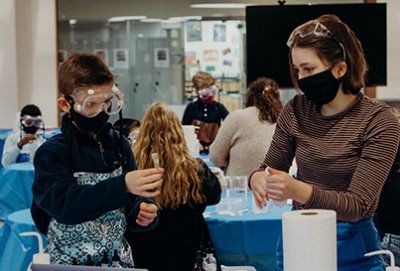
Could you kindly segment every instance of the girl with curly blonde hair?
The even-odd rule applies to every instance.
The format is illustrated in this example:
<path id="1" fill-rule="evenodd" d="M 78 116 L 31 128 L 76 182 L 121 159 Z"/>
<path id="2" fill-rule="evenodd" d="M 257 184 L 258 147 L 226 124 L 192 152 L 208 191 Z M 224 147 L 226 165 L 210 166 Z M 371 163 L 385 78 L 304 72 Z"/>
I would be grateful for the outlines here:
<path id="1" fill-rule="evenodd" d="M 152 168 L 154 164 L 152 158 L 152 153 L 157 153 L 159 157 L 159 166 L 164 168 L 163 180 L 160 190 L 160 195 L 156 197 L 156 202 L 160 210 L 158 226 L 153 231 L 138 233 L 129 233 L 128 241 L 134 244 L 133 254 L 136 267 L 145 268 L 153 271 L 162 270 L 192 270 L 195 263 L 196 251 L 204 238 L 208 238 L 208 231 L 202 214 L 206 206 L 218 203 L 220 199 L 221 188 L 217 178 L 202 160 L 192 157 L 189 153 L 180 122 L 175 112 L 164 103 L 155 103 L 148 108 L 143 119 L 133 150 L 139 169 Z"/>

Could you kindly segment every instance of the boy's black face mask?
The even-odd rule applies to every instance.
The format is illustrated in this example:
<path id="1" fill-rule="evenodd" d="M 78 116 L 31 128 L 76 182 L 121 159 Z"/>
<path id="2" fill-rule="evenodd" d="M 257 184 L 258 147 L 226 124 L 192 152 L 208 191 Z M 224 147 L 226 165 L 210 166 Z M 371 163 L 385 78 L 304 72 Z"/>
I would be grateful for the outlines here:
<path id="1" fill-rule="evenodd" d="M 93 132 L 97 134 L 106 124 L 108 122 L 109 116 L 108 114 L 103 111 L 101 112 L 97 115 L 93 117 L 86 117 L 78 113 L 74 110 L 74 102 L 70 102 L 71 107 L 70 114 L 69 112 L 72 121 L 81 129 L 89 132 Z"/>
<path id="2" fill-rule="evenodd" d="M 37 132 L 39 128 L 34 126 L 28 127 L 24 127 L 26 126 L 22 125 L 23 131 L 27 134 L 33 134 L 33 135 Z"/>

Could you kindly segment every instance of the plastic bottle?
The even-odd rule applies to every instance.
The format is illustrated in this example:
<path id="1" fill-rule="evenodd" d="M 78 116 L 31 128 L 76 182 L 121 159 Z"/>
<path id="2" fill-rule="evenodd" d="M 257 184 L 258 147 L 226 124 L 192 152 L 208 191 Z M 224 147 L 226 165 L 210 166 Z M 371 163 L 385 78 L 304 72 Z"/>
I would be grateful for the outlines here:
<path id="1" fill-rule="evenodd" d="M 217 271 L 217 263 L 216 259 L 213 255 L 214 249 L 211 247 L 207 247 L 206 250 L 206 258 L 204 259 L 205 267 L 204 269 L 207 271 Z"/>
<path id="2" fill-rule="evenodd" d="M 207 243 L 207 247 L 210 247 L 212 250 L 213 256 L 215 257 L 217 265 L 217 271 L 221 271 L 222 269 L 221 270 L 221 265 L 215 252 L 214 246 L 213 245 L 211 241 L 208 241 Z"/>
<path id="3" fill-rule="evenodd" d="M 370 252 L 365 254 L 365 256 L 372 256 L 381 254 L 385 254 L 389 255 L 390 259 L 390 266 L 387 266 L 385 270 L 388 271 L 400 271 L 400 267 L 395 266 L 395 261 L 393 253 L 389 250 L 378 250 L 376 251 Z"/>
<path id="4" fill-rule="evenodd" d="M 205 269 L 203 267 L 203 258 L 201 257 L 196 257 L 195 262 L 196 260 L 196 262 L 195 266 L 194 271 L 205 271 Z"/>
<path id="5" fill-rule="evenodd" d="M 41 235 L 37 232 L 23 232 L 18 235 L 23 236 L 34 236 L 38 239 L 39 251 L 38 253 L 34 254 L 32 260 L 32 264 L 50 264 L 50 256 L 48 253 L 44 253 L 43 239 Z"/>
<path id="6" fill-rule="evenodd" d="M 115 249 L 113 255 L 112 259 L 112 263 L 111 267 L 122 268 L 122 266 L 120 264 L 120 258 L 118 254 L 118 251 L 116 250 Z"/>

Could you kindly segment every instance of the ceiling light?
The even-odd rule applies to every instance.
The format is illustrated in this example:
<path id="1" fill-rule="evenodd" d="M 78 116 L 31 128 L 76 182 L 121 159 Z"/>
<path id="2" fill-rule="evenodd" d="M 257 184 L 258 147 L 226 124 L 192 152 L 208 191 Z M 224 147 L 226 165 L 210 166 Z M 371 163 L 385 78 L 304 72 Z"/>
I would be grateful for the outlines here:
<path id="1" fill-rule="evenodd" d="M 147 19 L 142 19 L 141 22 L 146 22 L 150 23 L 161 22 L 162 20 L 158 18 L 145 18 Z"/>
<path id="2" fill-rule="evenodd" d="M 256 1 L 242 0 L 191 0 L 191 7 L 194 8 L 244 8 L 247 6 L 252 5 L 256 5 L 265 4 L 265 1 L 260 0 Z"/>
<path id="3" fill-rule="evenodd" d="M 146 18 L 146 16 L 119 16 L 117 17 L 112 17 L 108 19 L 108 22 L 122 22 L 130 20 L 141 20 Z"/>

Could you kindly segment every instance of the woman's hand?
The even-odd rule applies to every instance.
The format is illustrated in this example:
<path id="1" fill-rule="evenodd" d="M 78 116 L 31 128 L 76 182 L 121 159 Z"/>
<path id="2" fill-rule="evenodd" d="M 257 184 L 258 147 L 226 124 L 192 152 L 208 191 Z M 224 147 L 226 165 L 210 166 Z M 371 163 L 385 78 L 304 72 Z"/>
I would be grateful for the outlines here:
<path id="1" fill-rule="evenodd" d="M 144 227 L 147 226 L 152 223 L 157 216 L 158 207 L 155 204 L 151 203 L 141 202 L 139 208 L 139 213 L 137 217 L 136 222 L 137 224 Z"/>
<path id="2" fill-rule="evenodd" d="M 300 203 L 305 204 L 311 196 L 312 192 L 312 186 L 301 181 L 299 181 L 290 176 L 287 172 L 274 169 L 275 168 L 268 167 L 268 172 L 270 174 L 266 177 L 267 187 L 267 191 L 268 197 L 276 201 L 285 201 L 288 199 L 292 199 Z"/>
<path id="3" fill-rule="evenodd" d="M 267 193 L 267 180 L 266 178 L 267 176 L 264 171 L 259 171 L 254 173 L 251 177 L 250 182 L 250 186 L 257 205 L 261 208 L 264 206 L 266 206 L 268 198 Z"/>
<path id="4" fill-rule="evenodd" d="M 160 192 L 158 188 L 161 186 L 164 169 L 162 168 L 152 168 L 150 169 L 138 170 L 132 171 L 127 173 L 125 177 L 125 183 L 127 192 L 145 197 L 154 197 L 159 196 Z"/>

